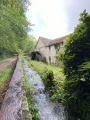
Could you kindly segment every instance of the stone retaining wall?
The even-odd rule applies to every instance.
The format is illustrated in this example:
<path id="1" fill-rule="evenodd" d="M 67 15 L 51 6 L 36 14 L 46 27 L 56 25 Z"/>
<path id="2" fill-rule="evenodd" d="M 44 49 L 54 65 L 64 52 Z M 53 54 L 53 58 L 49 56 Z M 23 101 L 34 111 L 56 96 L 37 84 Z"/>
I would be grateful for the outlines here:
<path id="1" fill-rule="evenodd" d="M 23 101 L 22 99 L 24 94 L 22 94 L 22 90 L 24 92 L 21 88 L 22 75 L 22 71 L 21 60 L 19 56 L 19 59 L 18 59 L 16 67 L 11 80 L 10 83 L 10 84 L 6 93 L 3 104 L 2 105 L 0 112 L 0 120 L 30 120 L 32 119 L 27 117 L 29 116 L 24 117 L 24 114 L 22 116 L 22 111 L 24 112 L 22 106 L 23 108 Z"/>

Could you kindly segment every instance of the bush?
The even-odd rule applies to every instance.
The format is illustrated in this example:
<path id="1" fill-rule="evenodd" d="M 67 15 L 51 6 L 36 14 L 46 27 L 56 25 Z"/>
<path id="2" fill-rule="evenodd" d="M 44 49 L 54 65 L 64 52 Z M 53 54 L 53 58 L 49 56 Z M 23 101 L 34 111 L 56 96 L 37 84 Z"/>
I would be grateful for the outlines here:
<path id="1" fill-rule="evenodd" d="M 87 14 L 85 9 L 83 13 L 81 13 L 81 15 L 80 22 L 75 29 L 74 31 L 75 32 L 70 35 L 69 36 L 65 45 L 65 48 L 64 53 L 62 59 L 63 59 L 64 69 L 64 73 L 66 76 L 66 78 L 63 84 L 64 94 L 64 98 L 63 100 L 67 110 L 68 114 L 68 120 L 90 120 L 90 67 L 88 68 L 86 67 L 88 62 L 90 61 L 90 15 Z"/>
<path id="2" fill-rule="evenodd" d="M 41 74 L 42 79 L 45 85 L 45 88 L 48 90 L 52 90 L 52 88 L 54 85 L 54 80 L 53 82 L 54 78 L 53 72 L 46 67 L 44 67 L 43 74 Z"/>

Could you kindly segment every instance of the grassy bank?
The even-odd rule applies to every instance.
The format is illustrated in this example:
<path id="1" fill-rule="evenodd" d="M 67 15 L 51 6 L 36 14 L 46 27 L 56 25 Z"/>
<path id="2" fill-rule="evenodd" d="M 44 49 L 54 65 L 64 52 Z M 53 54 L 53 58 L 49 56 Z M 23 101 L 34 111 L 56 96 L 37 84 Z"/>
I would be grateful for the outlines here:
<path id="1" fill-rule="evenodd" d="M 12 70 L 12 68 L 8 68 L 1 73 L 0 74 L 0 92 L 3 88 L 4 90 L 5 82 L 10 76 L 10 74 Z"/>
<path id="2" fill-rule="evenodd" d="M 56 100 L 60 102 L 61 102 L 62 96 L 62 87 L 61 87 L 63 83 L 63 81 L 65 78 L 64 74 L 63 76 L 62 68 L 57 67 L 45 64 L 41 62 L 33 61 L 29 61 L 29 66 L 33 68 L 34 70 L 38 72 L 42 79 L 45 85 L 46 90 L 49 92 L 52 100 Z"/>
<path id="3" fill-rule="evenodd" d="M 11 76 L 12 72 L 12 68 L 8 68 L 6 69 L 1 73 L 0 74 L 0 108 L 1 106 L 2 105 L 5 94 L 10 81 Z"/>
<path id="4" fill-rule="evenodd" d="M 62 68 L 49 65 L 46 64 L 42 62 L 32 61 L 30 61 L 29 64 L 30 67 L 34 67 L 34 71 L 35 69 L 38 73 L 42 74 L 45 68 L 46 68 L 51 71 L 53 71 L 54 77 L 54 81 L 56 78 L 57 81 L 62 82 L 65 78 L 65 77 L 62 72 Z"/>

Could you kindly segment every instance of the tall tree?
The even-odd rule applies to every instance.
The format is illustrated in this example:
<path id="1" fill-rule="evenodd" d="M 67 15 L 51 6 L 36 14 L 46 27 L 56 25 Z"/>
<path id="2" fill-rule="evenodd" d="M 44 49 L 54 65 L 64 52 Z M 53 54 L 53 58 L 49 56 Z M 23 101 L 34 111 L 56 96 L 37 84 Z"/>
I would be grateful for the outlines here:
<path id="1" fill-rule="evenodd" d="M 27 2 L 27 0 L 2 0 L 4 1 L 0 1 L 0 51 L 2 54 L 4 49 L 5 50 L 9 51 L 13 53 L 14 52 L 19 52 L 24 50 L 28 42 L 28 37 L 27 33 L 29 29 L 29 23 L 26 18 L 25 14 Z"/>

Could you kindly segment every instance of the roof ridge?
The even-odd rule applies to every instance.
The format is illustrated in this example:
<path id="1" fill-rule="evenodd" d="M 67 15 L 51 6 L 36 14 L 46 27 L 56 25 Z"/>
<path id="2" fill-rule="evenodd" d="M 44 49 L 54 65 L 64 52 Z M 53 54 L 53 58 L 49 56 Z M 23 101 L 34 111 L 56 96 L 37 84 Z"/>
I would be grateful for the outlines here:
<path id="1" fill-rule="evenodd" d="M 58 43 L 63 42 L 63 40 L 67 38 L 68 35 L 66 35 L 52 40 L 50 41 L 49 42 L 47 46 L 48 46 Z"/>
<path id="2" fill-rule="evenodd" d="M 41 40 L 45 45 L 46 47 L 48 45 L 51 40 L 52 39 L 50 39 L 43 37 L 39 37 L 40 40 L 41 38 Z"/>
<path id="3" fill-rule="evenodd" d="M 64 35 L 64 36 L 53 39 L 54 40 L 59 39 L 65 37 L 69 36 L 68 35 Z"/>
<path id="4" fill-rule="evenodd" d="M 39 39 L 41 39 L 41 41 L 46 45 L 44 46 L 48 46 L 59 43 L 64 41 L 64 39 L 66 39 L 68 35 L 64 35 L 66 36 L 58 37 L 60 38 L 50 39 L 43 37 L 40 36 Z"/>

